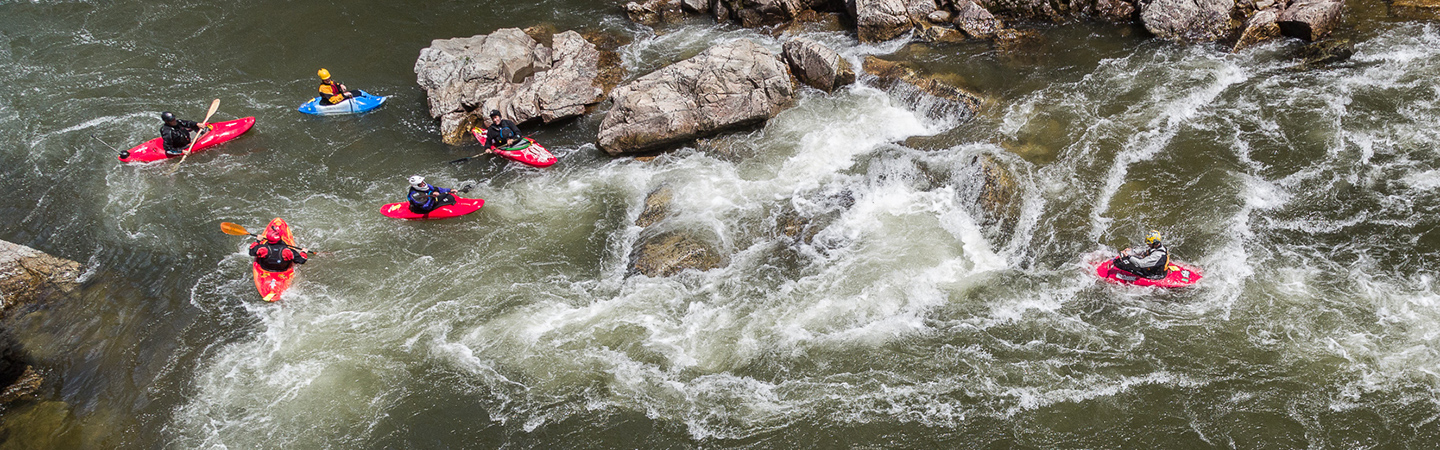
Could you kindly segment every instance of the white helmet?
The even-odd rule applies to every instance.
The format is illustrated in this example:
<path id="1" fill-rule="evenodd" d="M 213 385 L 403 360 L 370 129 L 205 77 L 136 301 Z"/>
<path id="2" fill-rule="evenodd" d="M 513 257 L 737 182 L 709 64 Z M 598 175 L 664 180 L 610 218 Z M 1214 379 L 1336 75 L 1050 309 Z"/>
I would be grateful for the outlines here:
<path id="1" fill-rule="evenodd" d="M 412 187 L 419 189 L 425 187 L 425 181 L 423 177 L 417 175 L 411 176 L 408 180 Z"/>

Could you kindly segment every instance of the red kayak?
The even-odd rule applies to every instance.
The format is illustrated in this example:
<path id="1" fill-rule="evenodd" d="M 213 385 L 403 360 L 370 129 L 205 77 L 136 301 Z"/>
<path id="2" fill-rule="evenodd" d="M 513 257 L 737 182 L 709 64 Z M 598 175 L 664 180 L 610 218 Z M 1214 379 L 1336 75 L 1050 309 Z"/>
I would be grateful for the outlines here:
<path id="1" fill-rule="evenodd" d="M 268 302 L 277 301 L 283 292 L 289 288 L 292 282 L 295 271 L 295 264 L 292 264 L 288 270 L 281 272 L 273 272 L 263 269 L 258 262 L 252 262 L 252 270 L 256 287 L 263 299 Z M 285 221 L 277 217 L 268 224 L 266 230 L 271 225 L 277 225 L 283 232 L 282 242 L 291 246 L 296 246 L 293 234 Z"/>
<path id="2" fill-rule="evenodd" d="M 518 147 L 507 149 L 496 149 L 495 152 L 503 157 L 536 167 L 547 167 L 557 163 L 557 158 L 545 148 L 530 138 L 526 137 L 527 142 Z M 478 127 L 472 127 L 471 132 L 482 146 L 486 144 L 486 131 Z"/>
<path id="3" fill-rule="evenodd" d="M 462 216 L 472 213 L 480 209 L 484 203 L 484 199 L 475 199 L 461 198 L 457 196 L 457 203 L 453 205 L 442 206 L 426 214 L 417 214 L 410 211 L 407 202 L 387 204 L 381 207 L 380 213 L 388 217 L 411 220 L 424 220 L 443 219 Z"/>
<path id="4" fill-rule="evenodd" d="M 1109 282 L 1117 284 L 1130 284 L 1140 286 L 1151 286 L 1167 288 L 1183 287 L 1193 285 L 1203 277 L 1199 270 L 1194 267 L 1176 263 L 1170 263 L 1167 267 L 1167 277 L 1160 279 L 1154 279 L 1138 276 L 1126 271 L 1114 267 L 1114 258 L 1103 261 L 1097 267 L 1097 275 Z"/>
<path id="5" fill-rule="evenodd" d="M 255 117 L 246 117 L 236 120 L 211 123 L 213 129 L 201 135 L 194 144 L 191 153 L 199 152 L 205 149 L 231 140 L 243 134 L 252 128 L 255 121 Z M 126 163 L 139 162 L 151 162 L 168 158 L 164 152 L 162 140 L 158 137 L 121 153 L 119 160 Z"/>

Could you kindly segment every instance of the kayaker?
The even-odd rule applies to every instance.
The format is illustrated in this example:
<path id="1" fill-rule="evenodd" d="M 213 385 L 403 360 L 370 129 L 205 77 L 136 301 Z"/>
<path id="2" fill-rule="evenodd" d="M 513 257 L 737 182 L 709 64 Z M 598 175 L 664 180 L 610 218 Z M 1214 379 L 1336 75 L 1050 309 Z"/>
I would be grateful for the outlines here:
<path id="1" fill-rule="evenodd" d="M 354 94 L 348 91 L 344 84 L 332 79 L 330 74 L 327 69 L 321 68 L 317 73 L 321 80 L 321 84 L 318 88 L 320 95 L 320 103 L 324 105 L 332 105 L 354 97 Z"/>
<path id="2" fill-rule="evenodd" d="M 417 175 L 409 178 L 411 187 L 407 196 L 409 203 L 408 207 L 411 212 L 418 214 L 426 214 L 438 208 L 456 203 L 456 199 L 451 189 L 443 188 L 427 184 L 423 177 Z"/>
<path id="3" fill-rule="evenodd" d="M 1114 267 L 1144 277 L 1154 279 L 1164 278 L 1167 274 L 1166 270 L 1169 262 L 1168 251 L 1161 243 L 1161 234 L 1156 230 L 1150 230 L 1143 240 L 1148 247 L 1137 251 L 1127 248 L 1115 259 Z"/>
<path id="4" fill-rule="evenodd" d="M 486 138 L 487 152 L 491 152 L 498 147 L 502 149 L 517 146 L 522 140 L 521 133 L 515 123 L 507 119 L 503 119 L 499 110 L 492 110 L 489 115 L 491 125 L 487 130 Z"/>
<path id="5" fill-rule="evenodd" d="M 304 264 L 307 260 L 304 254 L 309 251 L 305 249 L 294 250 L 283 241 L 284 232 L 276 224 L 267 227 L 262 240 L 258 240 L 250 246 L 249 253 L 264 270 L 272 272 L 283 272 L 289 270 L 293 264 Z"/>
<path id="6" fill-rule="evenodd" d="M 168 156 L 180 156 L 188 148 L 192 141 L 191 132 L 199 132 L 203 129 L 207 130 L 211 127 L 207 124 L 201 124 L 191 121 L 179 119 L 171 112 L 166 111 L 161 113 L 163 123 L 159 130 L 163 145 L 164 152 Z"/>

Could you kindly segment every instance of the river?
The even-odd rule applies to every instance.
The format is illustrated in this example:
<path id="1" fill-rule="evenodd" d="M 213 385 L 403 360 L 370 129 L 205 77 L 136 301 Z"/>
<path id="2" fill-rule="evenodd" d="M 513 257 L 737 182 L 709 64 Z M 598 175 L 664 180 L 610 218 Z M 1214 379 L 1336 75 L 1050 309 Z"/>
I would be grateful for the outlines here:
<path id="1" fill-rule="evenodd" d="M 562 29 L 597 27 L 634 38 L 621 52 L 632 78 L 722 41 L 747 37 L 777 51 L 785 39 L 703 18 L 654 31 L 628 22 L 612 2 L 571 0 L 528 2 L 42 1 L 0 3 L 0 237 L 81 262 L 87 268 L 82 293 L 9 321 L 48 378 L 38 398 L 3 413 L 4 448 L 1330 448 L 1429 448 L 1440 436 L 1440 282 L 1428 268 L 1440 258 L 1440 25 L 1387 19 L 1380 1 L 1352 0 L 1344 31 L 1356 51 L 1348 61 L 1297 69 L 1298 41 L 1278 40 L 1238 54 L 1151 39 L 1134 27 L 1083 23 L 1044 28 L 1039 40 L 1015 54 L 986 45 L 859 44 L 847 33 L 814 33 L 857 65 L 865 55 L 885 55 L 959 78 L 991 101 L 972 121 L 925 114 L 866 79 L 831 95 L 804 88 L 796 105 L 763 126 L 643 160 L 608 157 L 592 144 L 602 114 L 529 129 L 562 160 L 541 171 L 486 158 L 449 166 L 478 148 L 442 145 L 411 67 L 429 41 L 545 22 Z M 646 194 L 666 184 L 676 192 L 672 225 L 712 236 L 729 261 L 723 268 L 662 278 L 625 275 Z M 255 115 L 258 124 L 247 136 L 189 157 L 173 176 L 169 164 L 123 165 L 92 135 L 123 149 L 155 136 L 162 109 L 196 121 L 214 97 L 223 102 L 215 121 Z M 300 244 L 319 250 L 278 305 L 257 300 L 241 239 L 219 232 L 222 220 L 256 229 L 277 215 L 290 221 Z M 1206 278 L 1194 288 L 1172 291 L 1106 285 L 1088 268 L 1155 228 L 1178 259 L 1205 268 Z M 975 216 L 972 182 L 935 176 L 984 155 L 1011 169 L 1020 187 L 1018 215 L 1010 233 L 996 233 Z M 462 219 L 414 224 L 380 217 L 378 205 L 399 200 L 412 173 L 445 187 L 471 184 L 486 207 Z M 384 108 L 362 116 L 315 118 L 293 110 L 312 93 L 320 66 L 353 87 L 392 97 Z M 812 217 L 824 227 L 804 241 L 775 232 L 784 213 Z"/>

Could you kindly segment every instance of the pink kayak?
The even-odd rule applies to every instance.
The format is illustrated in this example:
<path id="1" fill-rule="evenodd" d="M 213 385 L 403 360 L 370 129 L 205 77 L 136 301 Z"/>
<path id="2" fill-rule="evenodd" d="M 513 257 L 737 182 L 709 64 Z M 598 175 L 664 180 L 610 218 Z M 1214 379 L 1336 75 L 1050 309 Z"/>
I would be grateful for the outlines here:
<path id="1" fill-rule="evenodd" d="M 557 158 L 545 148 L 530 138 L 526 136 L 527 143 L 515 148 L 509 149 L 496 148 L 495 152 L 503 157 L 536 167 L 547 167 L 557 163 Z M 482 146 L 486 144 L 486 130 L 478 127 L 472 127 L 471 132 Z"/>
<path id="2" fill-rule="evenodd" d="M 388 217 L 411 220 L 424 220 L 443 219 L 462 216 L 472 213 L 480 209 L 484 203 L 484 199 L 476 199 L 460 198 L 456 196 L 457 204 L 449 205 L 438 208 L 426 214 L 417 214 L 410 211 L 407 202 L 387 204 L 381 207 L 380 213 Z"/>
<path id="3" fill-rule="evenodd" d="M 1167 288 L 1183 287 L 1193 285 L 1203 277 L 1197 268 L 1177 263 L 1170 263 L 1167 267 L 1167 277 L 1160 279 L 1152 279 L 1138 276 L 1126 271 L 1114 267 L 1114 258 L 1103 261 L 1097 267 L 1097 275 L 1109 282 L 1117 284 L 1130 284 L 1140 286 L 1151 286 Z"/>
<path id="4" fill-rule="evenodd" d="M 236 120 L 210 123 L 214 128 L 201 135 L 194 143 L 191 153 L 198 152 L 208 148 L 231 140 L 243 134 L 252 128 L 255 121 L 255 117 L 246 117 Z M 119 160 L 126 163 L 139 162 L 151 162 L 168 158 L 164 152 L 162 140 L 158 137 L 153 139 L 121 153 Z"/>

